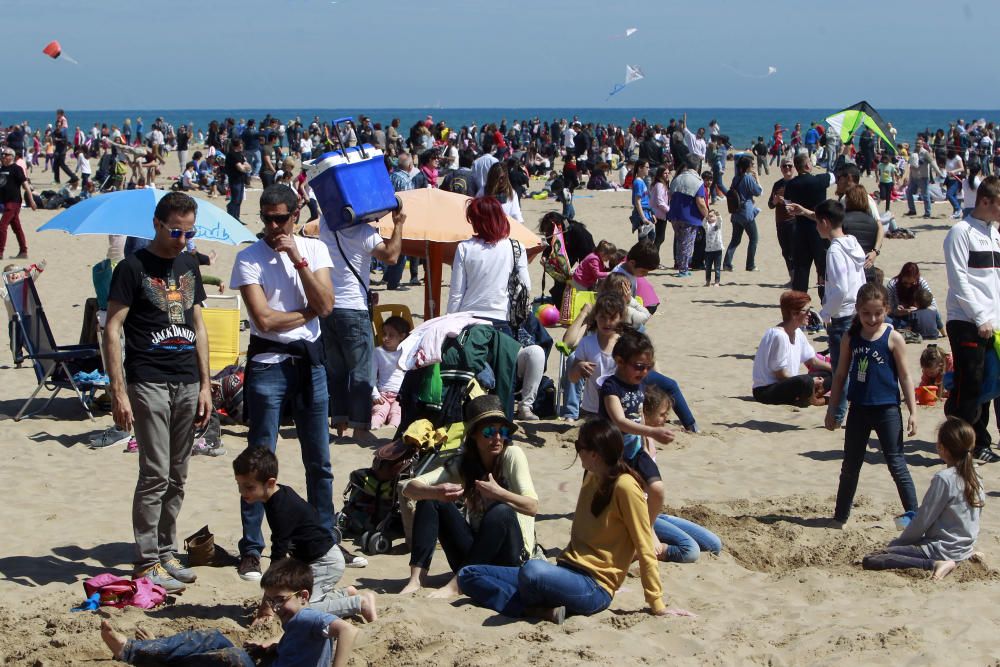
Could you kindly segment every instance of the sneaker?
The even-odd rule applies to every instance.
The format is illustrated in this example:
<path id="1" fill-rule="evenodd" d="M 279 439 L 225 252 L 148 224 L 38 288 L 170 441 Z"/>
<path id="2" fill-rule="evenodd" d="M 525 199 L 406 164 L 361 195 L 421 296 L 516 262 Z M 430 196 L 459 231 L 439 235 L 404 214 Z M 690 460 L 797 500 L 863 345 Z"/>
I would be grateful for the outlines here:
<path id="1" fill-rule="evenodd" d="M 166 559 L 161 560 L 161 564 L 168 574 L 176 580 L 186 584 L 195 583 L 197 576 L 193 569 L 184 567 L 179 560 L 174 555 Z"/>
<path id="2" fill-rule="evenodd" d="M 952 214 L 951 218 L 954 220 L 958 220 L 963 218 L 963 215 L 961 211 L 956 211 Z"/>
<path id="3" fill-rule="evenodd" d="M 979 448 L 974 451 L 974 457 L 979 464 L 992 463 L 1000 461 L 1000 455 L 998 455 L 993 451 L 991 447 L 987 446 L 985 447 Z"/>
<path id="4" fill-rule="evenodd" d="M 242 556 L 237 570 L 241 579 L 249 581 L 259 581 L 262 576 L 260 564 L 260 557 L 254 553 Z"/>
<path id="5" fill-rule="evenodd" d="M 221 442 L 211 443 L 207 441 L 204 437 L 200 437 L 195 442 L 192 449 L 192 455 L 202 455 L 212 457 L 223 456 L 226 452 Z"/>
<path id="6" fill-rule="evenodd" d="M 530 406 L 522 405 L 516 410 L 515 418 L 521 421 L 536 421 L 540 419 L 532 410 Z"/>
<path id="7" fill-rule="evenodd" d="M 914 211 L 907 211 L 904 215 L 904 216 L 909 217 L 913 217 L 918 215 L 917 210 L 912 210 Z"/>
<path id="8" fill-rule="evenodd" d="M 180 593 L 186 589 L 186 585 L 171 576 L 161 563 L 157 563 L 143 570 L 136 570 L 133 575 L 133 579 L 145 577 L 151 582 L 162 587 L 169 593 Z"/>
<path id="9" fill-rule="evenodd" d="M 137 453 L 138 449 L 138 445 L 136 440 L 134 437 L 130 437 L 126 446 L 123 452 L 126 453 Z"/>
<path id="10" fill-rule="evenodd" d="M 408 284 L 414 286 L 418 286 L 422 284 L 421 280 L 418 277 L 414 277 L 409 280 Z"/>
<path id="11" fill-rule="evenodd" d="M 111 426 L 100 434 L 91 438 L 89 448 L 94 449 L 102 449 L 128 443 L 131 437 L 130 432 L 119 429 L 117 426 Z"/>
<path id="12" fill-rule="evenodd" d="M 23 251 L 21 252 L 20 252 L 16 255 L 15 255 L 10 258 L 17 260 L 27 260 L 29 257 L 27 251 Z"/>

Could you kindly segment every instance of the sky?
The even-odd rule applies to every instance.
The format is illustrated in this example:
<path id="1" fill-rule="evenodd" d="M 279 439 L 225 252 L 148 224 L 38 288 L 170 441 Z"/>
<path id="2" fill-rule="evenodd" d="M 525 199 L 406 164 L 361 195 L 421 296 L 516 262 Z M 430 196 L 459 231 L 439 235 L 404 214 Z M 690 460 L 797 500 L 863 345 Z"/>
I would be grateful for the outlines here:
<path id="1" fill-rule="evenodd" d="M 866 99 L 881 108 L 951 108 L 1000 109 L 1000 79 L 959 48 L 951 58 L 933 26 L 947 23 L 951 35 L 966 33 L 972 38 L 994 33 L 1000 22 L 997 0 L 709 0 L 705 3 L 658 0 L 223 0 L 2 0 L 6 52 L 17 53 L 16 86 L 7 88 L 2 110 L 191 108 L 508 107 L 835 108 L 849 100 Z M 624 79 L 625 64 L 639 65 L 646 76 L 608 101 L 607 94 Z M 54 38 L 79 65 L 46 57 L 40 50 Z M 639 30 L 627 40 L 623 35 L 630 26 Z"/>

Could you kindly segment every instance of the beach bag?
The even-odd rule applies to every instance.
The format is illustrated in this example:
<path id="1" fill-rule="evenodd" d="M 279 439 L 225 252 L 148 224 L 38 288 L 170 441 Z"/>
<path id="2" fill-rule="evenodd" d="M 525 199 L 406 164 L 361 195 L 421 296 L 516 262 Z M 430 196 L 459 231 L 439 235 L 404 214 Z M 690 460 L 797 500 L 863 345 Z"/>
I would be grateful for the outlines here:
<path id="1" fill-rule="evenodd" d="M 547 376 L 543 376 L 540 380 L 535 400 L 532 406 L 532 410 L 539 418 L 546 419 L 557 417 L 555 398 L 555 385 L 553 380 Z"/>
<path id="2" fill-rule="evenodd" d="M 146 577 L 133 580 L 121 577 L 109 573 L 105 573 L 83 581 L 87 598 L 99 593 L 101 606 L 111 606 L 121 608 L 128 606 L 134 606 L 146 609 L 151 609 L 163 603 L 166 598 L 166 591 L 163 587 L 153 583 Z"/>
<path id="3" fill-rule="evenodd" d="M 518 276 L 518 264 L 522 250 L 519 242 L 512 239 L 510 240 L 513 256 L 513 266 L 508 281 L 507 289 L 508 295 L 508 322 L 515 331 L 524 322 L 528 315 L 530 298 L 529 292 Z"/>
<path id="4" fill-rule="evenodd" d="M 727 212 L 732 215 L 739 213 L 742 213 L 742 201 L 735 187 L 731 187 L 726 193 Z"/>
<path id="5" fill-rule="evenodd" d="M 548 255 L 545 259 L 543 266 L 545 273 L 551 277 L 558 283 L 567 283 L 571 278 L 572 274 L 570 268 L 570 263 L 566 249 L 564 236 L 561 229 L 556 228 L 550 240 L 550 246 Z"/>

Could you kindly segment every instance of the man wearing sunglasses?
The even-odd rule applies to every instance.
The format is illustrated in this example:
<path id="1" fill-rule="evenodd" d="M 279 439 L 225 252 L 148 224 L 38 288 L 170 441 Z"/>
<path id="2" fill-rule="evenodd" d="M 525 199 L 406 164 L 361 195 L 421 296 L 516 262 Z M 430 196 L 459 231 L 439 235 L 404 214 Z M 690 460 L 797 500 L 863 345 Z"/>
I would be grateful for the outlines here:
<path id="1" fill-rule="evenodd" d="M 275 451 L 281 419 L 286 410 L 294 417 L 306 478 L 307 501 L 316 509 L 324 526 L 333 534 L 334 522 L 332 471 L 329 452 L 328 389 L 320 322 L 333 309 L 334 295 L 330 272 L 333 262 L 325 243 L 293 234 L 299 213 L 296 193 L 280 183 L 266 188 L 260 198 L 260 218 L 264 225 L 263 238 L 238 253 L 229 284 L 240 289 L 250 317 L 251 332 L 244 383 L 245 409 L 249 422 L 248 445 Z M 240 501 L 244 537 L 238 542 L 241 557 L 238 572 L 245 581 L 261 579 L 260 555 L 265 547 L 261 527 L 264 511 L 263 504 Z"/>
<path id="2" fill-rule="evenodd" d="M 137 555 L 134 578 L 145 577 L 172 593 L 182 591 L 197 575 L 177 561 L 176 523 L 182 504 L 195 427 L 202 428 L 208 422 L 212 409 L 208 357 L 208 343 L 200 305 L 206 298 L 196 257 L 184 251 L 188 240 L 195 235 L 196 202 L 186 194 L 175 192 L 165 195 L 156 206 L 153 222 L 155 236 L 149 245 L 126 257 L 115 268 L 110 289 L 104 349 L 115 423 L 123 430 L 134 430 L 139 456 L 139 475 L 133 500 L 132 519 Z M 123 365 L 121 341 L 124 333 L 125 351 Z"/>

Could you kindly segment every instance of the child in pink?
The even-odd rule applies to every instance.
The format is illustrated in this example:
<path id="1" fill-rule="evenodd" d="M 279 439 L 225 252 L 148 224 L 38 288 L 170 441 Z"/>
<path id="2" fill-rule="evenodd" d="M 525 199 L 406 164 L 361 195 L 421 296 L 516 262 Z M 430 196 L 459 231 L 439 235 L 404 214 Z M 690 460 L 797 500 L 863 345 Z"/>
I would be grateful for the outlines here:
<path id="1" fill-rule="evenodd" d="M 375 380 L 372 392 L 373 403 L 371 417 L 371 430 L 386 426 L 398 427 L 401 419 L 401 409 L 397 399 L 397 395 L 405 372 L 397 366 L 402 352 L 398 347 L 410 332 L 410 323 L 398 316 L 393 316 L 386 319 L 382 327 L 382 345 L 374 350 L 373 361 Z"/>
<path id="2" fill-rule="evenodd" d="M 573 285 L 577 290 L 590 291 L 594 290 L 597 281 L 607 276 L 609 272 L 608 264 L 617 251 L 616 246 L 605 240 L 601 240 L 593 252 L 587 255 L 578 265 L 572 274 Z"/>

